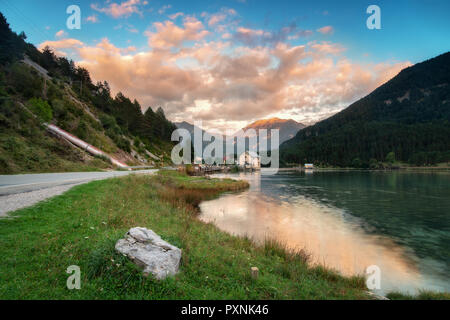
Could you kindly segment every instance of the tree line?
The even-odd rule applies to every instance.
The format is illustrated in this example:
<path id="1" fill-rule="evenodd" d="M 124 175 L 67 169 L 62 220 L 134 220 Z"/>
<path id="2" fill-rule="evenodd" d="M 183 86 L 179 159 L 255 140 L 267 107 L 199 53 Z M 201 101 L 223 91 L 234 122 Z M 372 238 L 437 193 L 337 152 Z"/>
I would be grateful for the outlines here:
<path id="1" fill-rule="evenodd" d="M 450 52 L 408 68 L 364 98 L 356 102 L 341 112 L 330 118 L 302 130 L 292 139 L 283 144 L 280 148 L 281 159 L 284 164 L 312 163 L 337 166 L 371 167 L 387 160 L 387 155 L 393 152 L 396 160 L 416 165 L 429 165 L 450 161 Z"/>
<path id="2" fill-rule="evenodd" d="M 147 143 L 165 141 L 170 143 L 172 131 L 177 128 L 166 117 L 162 108 L 158 107 L 155 111 L 149 106 L 144 114 L 141 106 L 136 99 L 132 100 L 120 92 L 112 98 L 110 86 L 107 81 L 93 83 L 89 71 L 81 66 L 77 66 L 74 61 L 63 57 L 58 57 L 48 46 L 41 51 L 33 45 L 26 42 L 27 37 L 24 32 L 17 34 L 12 31 L 4 15 L 0 11 L 0 65 L 3 69 L 14 68 L 14 63 L 23 59 L 25 55 L 48 71 L 49 76 L 69 84 L 80 99 L 91 104 L 106 114 L 101 117 L 102 123 L 110 136 L 118 140 L 117 135 L 131 135 L 139 137 L 142 142 Z M 40 83 L 36 85 L 36 91 L 16 83 L 15 88 L 27 98 L 33 98 L 42 87 Z M 126 149 L 130 148 L 122 145 Z"/>

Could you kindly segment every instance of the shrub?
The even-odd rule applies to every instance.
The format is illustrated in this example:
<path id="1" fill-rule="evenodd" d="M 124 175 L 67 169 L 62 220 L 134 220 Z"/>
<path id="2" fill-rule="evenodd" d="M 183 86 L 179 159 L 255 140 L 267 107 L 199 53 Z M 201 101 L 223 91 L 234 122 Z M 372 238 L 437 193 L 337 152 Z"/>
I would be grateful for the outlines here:
<path id="1" fill-rule="evenodd" d="M 63 96 L 63 91 L 59 89 L 60 88 L 51 81 L 47 81 L 47 96 L 48 100 L 58 99 L 58 98 Z"/>
<path id="2" fill-rule="evenodd" d="M 5 77 L 3 72 L 1 70 L 0 73 L 0 97 L 5 96 L 7 96 L 7 94 L 5 86 Z"/>
<path id="3" fill-rule="evenodd" d="M 109 116 L 105 114 L 102 114 L 100 117 L 100 121 L 102 124 L 103 128 L 108 129 L 114 127 L 115 124 L 116 126 L 116 120 L 114 120 L 114 118 Z"/>
<path id="4" fill-rule="evenodd" d="M 84 140 L 87 138 L 88 128 L 86 122 L 80 119 L 79 125 L 78 126 L 75 132 L 76 136 L 81 139 Z"/>
<path id="5" fill-rule="evenodd" d="M 59 99 L 55 99 L 51 101 L 54 117 L 59 120 L 67 119 L 69 115 L 64 103 L 65 102 Z"/>
<path id="6" fill-rule="evenodd" d="M 353 159 L 352 163 L 352 167 L 356 168 L 360 168 L 362 167 L 362 163 L 361 159 L 357 158 Z"/>
<path id="7" fill-rule="evenodd" d="M 369 165 L 370 169 L 378 169 L 382 167 L 382 166 L 376 159 L 372 158 L 371 158 L 369 162 Z"/>
<path id="8" fill-rule="evenodd" d="M 42 95 L 43 81 L 33 70 L 21 63 L 16 63 L 12 66 L 9 78 L 9 82 L 15 90 L 15 91 L 20 93 L 26 98 L 38 97 Z"/>
<path id="9" fill-rule="evenodd" d="M 104 114 L 100 116 L 100 122 L 101 122 L 104 129 L 112 135 L 113 134 L 120 134 L 120 129 L 117 124 L 116 121 L 113 117 Z"/>
<path id="10" fill-rule="evenodd" d="M 5 97 L 7 96 L 7 92 L 5 88 L 5 87 L 0 85 L 0 97 Z"/>
<path id="11" fill-rule="evenodd" d="M 134 139 L 134 143 L 133 143 L 135 147 L 139 148 L 141 147 L 141 143 L 142 143 L 139 137 L 135 137 Z"/>
<path id="12" fill-rule="evenodd" d="M 104 155 L 94 155 L 94 157 L 110 164 L 112 164 L 111 159 L 108 157 Z"/>
<path id="13" fill-rule="evenodd" d="M 391 164 L 395 162 L 396 160 L 395 153 L 393 152 L 389 152 L 386 157 L 386 162 L 391 163 Z"/>
<path id="14" fill-rule="evenodd" d="M 131 145 L 129 141 L 128 140 L 121 137 L 120 138 L 119 136 L 117 141 L 114 141 L 118 147 L 124 151 L 129 152 L 127 153 L 131 152 Z"/>
<path id="15" fill-rule="evenodd" d="M 52 109 L 50 105 L 45 101 L 39 98 L 31 98 L 27 103 L 28 108 L 36 115 L 42 120 L 47 122 L 53 119 Z"/>
<path id="16" fill-rule="evenodd" d="M 84 120 L 89 123 L 90 127 L 94 129 L 96 131 L 102 131 L 103 127 L 101 123 L 99 123 L 96 119 L 91 116 L 87 114 L 84 114 L 83 117 Z"/>

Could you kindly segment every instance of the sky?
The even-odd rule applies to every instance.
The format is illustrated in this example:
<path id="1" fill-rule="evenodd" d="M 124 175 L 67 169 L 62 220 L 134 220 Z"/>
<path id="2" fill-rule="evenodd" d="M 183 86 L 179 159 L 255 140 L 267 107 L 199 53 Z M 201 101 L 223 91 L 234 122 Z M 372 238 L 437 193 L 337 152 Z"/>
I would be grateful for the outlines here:
<path id="1" fill-rule="evenodd" d="M 239 129 L 256 120 L 275 117 L 292 119 L 305 123 L 311 123 L 325 118 L 343 109 L 390 79 L 405 67 L 450 51 L 450 0 L 344 1 L 325 0 L 301 1 L 230 0 L 226 1 L 170 0 L 90 0 L 86 1 L 64 0 L 33 1 L 27 0 L 0 0 L 0 9 L 15 32 L 25 31 L 29 41 L 39 48 L 49 46 L 59 55 L 66 56 L 89 70 L 94 81 L 108 81 L 114 94 L 120 91 L 132 99 L 137 98 L 144 110 L 161 106 L 171 121 L 202 121 L 205 129 Z M 78 5 L 81 10 L 81 29 L 68 29 L 66 23 L 69 16 L 65 11 L 69 5 Z M 370 30 L 365 23 L 370 15 L 366 11 L 369 5 L 378 5 L 381 11 L 381 29 Z"/>

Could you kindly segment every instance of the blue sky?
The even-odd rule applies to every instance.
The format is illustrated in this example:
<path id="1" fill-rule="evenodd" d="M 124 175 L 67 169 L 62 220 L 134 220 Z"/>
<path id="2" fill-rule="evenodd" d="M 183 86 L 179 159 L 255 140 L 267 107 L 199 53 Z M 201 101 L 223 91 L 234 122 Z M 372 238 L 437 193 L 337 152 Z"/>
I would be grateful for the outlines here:
<path id="1" fill-rule="evenodd" d="M 335 30 L 333 40 L 347 45 L 353 59 L 366 59 L 369 52 L 371 61 L 381 61 L 387 59 L 407 60 L 417 62 L 450 50 L 450 0 L 432 0 L 360 1 L 356 0 L 336 1 L 285 1 L 242 0 L 218 1 L 149 1 L 148 7 L 144 9 L 144 16 L 134 15 L 128 18 L 116 19 L 100 14 L 91 8 L 91 4 L 101 4 L 105 2 L 99 1 L 51 0 L 43 1 L 14 0 L 1 0 L 0 8 L 16 31 L 25 31 L 32 43 L 37 44 L 54 37 L 55 32 L 65 28 L 65 23 L 68 15 L 64 12 L 69 5 L 75 4 L 80 6 L 83 18 L 94 14 L 98 15 L 101 23 L 90 24 L 83 21 L 82 29 L 68 31 L 70 35 L 88 42 L 107 36 L 116 44 L 125 46 L 130 39 L 138 47 L 147 45 L 145 39 L 126 31 L 128 23 L 141 32 L 151 27 L 152 22 L 160 21 L 162 16 L 179 12 L 190 14 L 199 14 L 203 12 L 216 12 L 225 7 L 236 9 L 243 26 L 260 29 L 278 30 L 293 23 L 304 29 L 317 29 L 324 25 L 332 25 Z M 365 23 L 368 16 L 365 11 L 370 4 L 377 4 L 382 10 L 382 30 L 367 30 Z M 121 31 L 113 29 L 121 24 L 125 25 Z M 161 16 L 158 11 L 170 5 Z"/>
<path id="2" fill-rule="evenodd" d="M 251 0 L 210 1 L 96 0 L 89 1 L 61 0 L 36 1 L 22 0 L 0 0 L 0 7 L 14 31 L 25 31 L 29 41 L 39 47 L 42 43 L 53 44 L 56 51 L 92 68 L 91 73 L 94 79 L 110 81 L 114 91 L 122 91 L 138 98 L 144 105 L 162 105 L 173 119 L 202 118 L 211 126 L 220 126 L 231 121 L 238 126 L 259 117 L 281 116 L 306 121 L 313 121 L 339 110 L 349 103 L 374 89 L 388 75 L 394 75 L 399 67 L 419 62 L 450 50 L 450 0 L 350 1 L 273 1 Z M 187 93 L 174 94 L 163 92 L 176 89 L 161 86 L 156 93 L 149 93 L 157 80 L 147 75 L 150 88 L 129 88 L 135 83 L 120 81 L 103 70 L 114 65 L 123 72 L 127 60 L 131 66 L 141 63 L 143 68 L 148 67 L 156 68 L 174 81 L 192 81 L 192 85 L 183 88 Z M 284 85 L 272 90 L 261 84 L 261 79 L 281 73 L 289 51 L 299 50 L 297 64 L 292 64 Z M 315 96 L 301 97 L 296 93 L 330 81 L 319 72 L 322 68 L 345 82 L 325 97 L 323 92 Z M 250 61 L 257 58 L 257 51 L 267 53 L 266 66 L 261 59 L 259 68 L 237 76 L 239 58 L 247 54 Z M 67 30 L 66 25 L 66 7 L 75 4 L 82 9 L 82 30 Z M 376 3 L 381 9 L 382 30 L 369 30 L 366 26 L 366 7 Z M 250 107 L 253 113 L 237 116 L 239 109 L 250 97 L 259 101 Z M 227 86 L 227 91 L 217 94 L 198 89 L 208 84 Z M 206 62 L 193 57 L 206 50 L 217 53 L 214 62 Z M 228 111 L 229 115 L 211 119 L 218 109 Z M 313 69 L 317 74 L 306 79 L 302 73 Z M 60 42 L 71 38 L 72 48 Z M 367 82 L 360 89 L 356 83 L 362 79 Z M 145 72 L 140 72 L 141 80 L 146 82 Z M 111 54 L 113 50 L 117 51 L 113 64 Z M 102 55 L 102 60 L 95 60 L 94 54 Z M 217 70 L 222 67 L 220 75 L 210 70 Z M 229 64 L 230 69 L 225 71 L 223 66 Z M 367 79 L 369 72 L 373 77 L 371 81 Z M 350 75 L 350 69 L 359 71 Z M 338 95 L 332 99 L 331 94 Z"/>

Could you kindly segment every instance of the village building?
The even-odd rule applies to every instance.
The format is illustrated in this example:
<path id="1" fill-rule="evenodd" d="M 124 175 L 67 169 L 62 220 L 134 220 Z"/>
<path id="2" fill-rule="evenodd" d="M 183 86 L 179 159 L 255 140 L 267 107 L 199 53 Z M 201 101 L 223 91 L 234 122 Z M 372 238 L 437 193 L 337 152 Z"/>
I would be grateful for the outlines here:
<path id="1" fill-rule="evenodd" d="M 259 169 L 261 168 L 261 163 L 260 158 L 255 152 L 249 151 L 245 151 L 247 152 L 242 153 L 239 158 L 239 166 L 246 168 Z"/>

